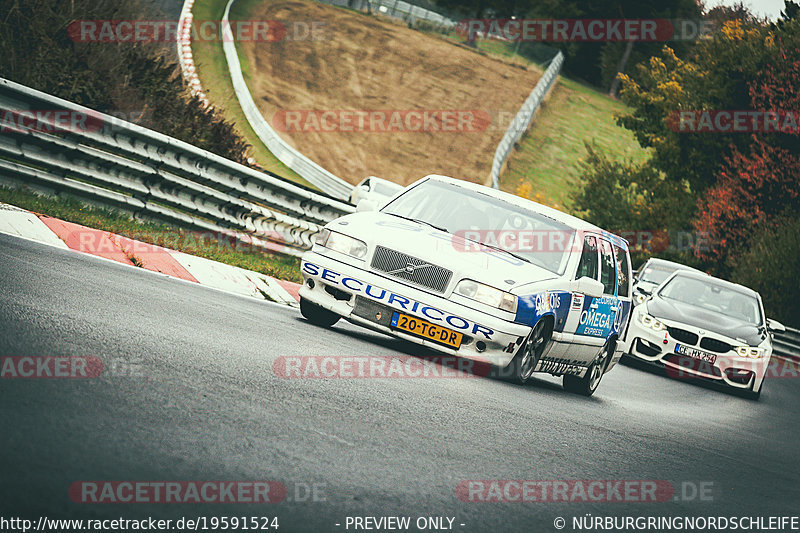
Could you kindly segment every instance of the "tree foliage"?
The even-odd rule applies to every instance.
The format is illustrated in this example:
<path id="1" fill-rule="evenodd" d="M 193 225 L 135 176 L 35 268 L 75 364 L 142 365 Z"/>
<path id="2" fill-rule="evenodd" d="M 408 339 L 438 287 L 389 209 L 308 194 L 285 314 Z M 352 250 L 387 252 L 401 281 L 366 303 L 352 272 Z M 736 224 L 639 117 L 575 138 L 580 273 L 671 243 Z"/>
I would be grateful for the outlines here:
<path id="1" fill-rule="evenodd" d="M 142 19 L 146 14 L 152 19 L 152 9 L 141 0 L 118 2 L 103 0 L 39 0 L 32 2 L 21 0 L 0 0 L 0 75 L 20 83 L 103 112 L 135 120 L 141 125 L 180 139 L 230 159 L 244 163 L 248 146 L 235 132 L 234 128 L 211 109 L 206 109 L 198 99 L 190 97 L 175 62 L 174 44 L 77 42 L 71 38 L 68 29 L 70 23 L 77 20 L 119 20 Z"/>
<path id="2" fill-rule="evenodd" d="M 597 151 L 596 147 L 586 144 L 588 156 L 582 163 L 582 177 L 583 187 L 573 197 L 573 207 L 580 214 L 599 226 L 612 231 L 679 229 L 686 226 L 686 221 L 692 208 L 691 194 L 683 184 L 668 179 L 651 165 L 644 163 L 639 165 L 611 160 Z"/>
<path id="3" fill-rule="evenodd" d="M 704 257 L 716 263 L 729 264 L 724 261 L 746 247 L 755 227 L 772 228 L 782 216 L 800 213 L 800 132 L 795 129 L 783 132 L 757 133 L 746 136 L 748 144 L 744 149 L 734 145 L 717 174 L 717 182 L 700 201 L 700 210 L 696 224 L 698 228 L 712 233 L 714 246 Z M 767 49 L 769 57 L 749 85 L 750 109 L 798 112 L 800 108 L 800 95 L 797 91 L 800 80 L 800 20 L 795 19 L 778 31 L 770 31 Z"/>

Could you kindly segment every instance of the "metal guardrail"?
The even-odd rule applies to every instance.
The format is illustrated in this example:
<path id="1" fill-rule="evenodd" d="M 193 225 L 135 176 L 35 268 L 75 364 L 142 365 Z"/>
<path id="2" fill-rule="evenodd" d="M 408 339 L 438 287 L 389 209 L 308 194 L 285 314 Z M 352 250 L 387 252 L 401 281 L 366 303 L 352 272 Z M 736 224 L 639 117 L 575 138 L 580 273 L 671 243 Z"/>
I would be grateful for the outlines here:
<path id="1" fill-rule="evenodd" d="M 285 252 L 297 255 L 311 246 L 311 238 L 328 221 L 355 210 L 353 206 L 247 167 L 165 135 L 4 79 L 0 78 L 0 113 L 4 114 L 0 128 L 0 182 L 22 184 L 47 192 L 61 191 L 80 196 L 94 203 L 122 209 L 139 217 L 164 221 L 188 228 L 210 231 L 237 231 L 251 237 L 279 243 Z"/>
<path id="2" fill-rule="evenodd" d="M 374 13 L 393 18 L 400 19 L 412 24 L 418 21 L 422 21 L 428 23 L 441 27 L 452 28 L 456 27 L 457 22 L 436 12 L 409 3 L 401 0 L 319 0 L 320 2 L 361 11 L 368 10 Z"/>
<path id="3" fill-rule="evenodd" d="M 497 189 L 499 188 L 499 177 L 502 169 L 515 144 L 522 136 L 527 129 L 537 109 L 557 78 L 563 64 L 564 58 L 563 53 L 559 51 L 513 120 L 496 150 L 491 170 L 492 186 Z"/>
<path id="4" fill-rule="evenodd" d="M 773 349 L 775 354 L 784 357 L 800 361 L 800 330 L 786 327 L 786 333 L 775 334 L 773 340 Z"/>
<path id="5" fill-rule="evenodd" d="M 325 169 L 292 147 L 272 128 L 259 111 L 245 82 L 238 57 L 233 33 L 230 28 L 229 19 L 230 8 L 236 0 L 229 0 L 222 19 L 223 39 L 223 49 L 232 83 L 237 98 L 246 118 L 258 136 L 272 154 L 279 160 L 309 182 L 323 191 L 335 197 L 342 199 L 348 199 L 353 186 Z"/>

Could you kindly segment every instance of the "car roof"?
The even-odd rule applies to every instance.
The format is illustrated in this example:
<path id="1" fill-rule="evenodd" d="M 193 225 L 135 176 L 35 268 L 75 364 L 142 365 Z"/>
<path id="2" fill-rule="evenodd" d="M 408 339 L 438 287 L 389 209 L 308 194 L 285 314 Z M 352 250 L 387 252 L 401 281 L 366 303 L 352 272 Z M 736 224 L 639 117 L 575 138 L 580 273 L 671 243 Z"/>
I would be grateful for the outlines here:
<path id="1" fill-rule="evenodd" d="M 699 270 L 693 267 L 684 264 L 658 258 L 652 257 L 647 260 L 646 265 L 660 265 L 673 267 L 679 270 L 685 270 L 701 272 Z"/>
<path id="2" fill-rule="evenodd" d="M 704 281 L 712 280 L 716 283 L 723 286 L 743 292 L 752 296 L 760 299 L 759 293 L 750 288 L 730 281 L 715 277 L 697 270 L 692 270 L 682 269 L 677 271 L 670 276 L 670 280 L 678 276 L 687 277 Z"/>
<path id="3" fill-rule="evenodd" d="M 615 244 L 624 243 L 624 248 L 628 249 L 628 241 L 618 235 L 614 234 L 586 221 L 553 208 L 503 191 L 467 181 L 441 175 L 433 174 L 421 179 L 430 179 L 455 185 L 495 198 L 500 199 L 521 207 L 530 209 L 532 203 L 537 212 L 554 220 L 574 229 L 599 233 L 609 238 Z"/>

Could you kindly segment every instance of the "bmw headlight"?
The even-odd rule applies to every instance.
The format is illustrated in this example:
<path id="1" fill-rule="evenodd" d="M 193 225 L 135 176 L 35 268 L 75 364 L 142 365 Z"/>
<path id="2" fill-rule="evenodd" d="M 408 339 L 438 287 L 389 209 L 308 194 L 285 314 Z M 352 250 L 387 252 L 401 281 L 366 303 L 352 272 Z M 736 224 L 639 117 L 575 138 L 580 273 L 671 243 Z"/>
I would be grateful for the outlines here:
<path id="1" fill-rule="evenodd" d="M 666 330 L 667 326 L 655 318 L 648 314 L 644 313 L 641 318 L 641 321 L 643 325 L 652 329 L 656 331 L 661 331 Z"/>
<path id="2" fill-rule="evenodd" d="M 327 248 L 350 256 L 358 259 L 362 259 L 366 256 L 367 250 L 367 245 L 362 241 L 340 233 L 332 231 L 326 228 L 316 235 L 315 243 Z"/>
<path id="3" fill-rule="evenodd" d="M 464 279 L 459 282 L 455 289 L 455 293 L 459 294 L 465 297 L 478 301 L 487 305 L 511 312 L 515 312 L 517 305 L 517 297 L 509 293 L 482 283 L 467 279 Z"/>
<path id="4" fill-rule="evenodd" d="M 737 354 L 742 357 L 758 358 L 762 356 L 764 352 L 763 348 L 759 348 L 747 346 L 737 346 L 736 349 Z"/>

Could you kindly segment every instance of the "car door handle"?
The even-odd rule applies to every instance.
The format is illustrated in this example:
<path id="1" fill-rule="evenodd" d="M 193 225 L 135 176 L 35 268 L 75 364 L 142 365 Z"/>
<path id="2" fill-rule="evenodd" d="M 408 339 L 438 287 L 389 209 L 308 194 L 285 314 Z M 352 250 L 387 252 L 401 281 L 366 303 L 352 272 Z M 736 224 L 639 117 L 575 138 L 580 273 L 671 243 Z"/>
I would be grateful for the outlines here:
<path id="1" fill-rule="evenodd" d="M 594 302 L 590 304 L 590 308 L 593 309 L 597 309 L 598 307 L 598 303 Z"/>
<path id="2" fill-rule="evenodd" d="M 619 310 L 619 307 L 611 307 L 610 310 L 615 312 Z"/>

